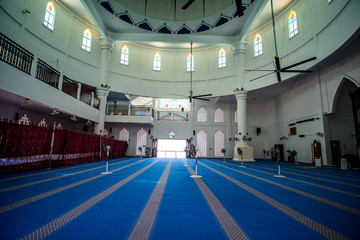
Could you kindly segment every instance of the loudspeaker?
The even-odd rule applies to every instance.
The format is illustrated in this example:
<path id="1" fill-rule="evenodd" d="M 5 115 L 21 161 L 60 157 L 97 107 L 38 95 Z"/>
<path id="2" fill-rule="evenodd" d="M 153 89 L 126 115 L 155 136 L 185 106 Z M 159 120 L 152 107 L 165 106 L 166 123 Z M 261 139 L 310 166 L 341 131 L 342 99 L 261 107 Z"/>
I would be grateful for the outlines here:
<path id="1" fill-rule="evenodd" d="M 17 121 L 19 120 L 19 113 L 15 113 L 14 120 Z"/>
<path id="2" fill-rule="evenodd" d="M 151 129 L 149 129 L 148 132 L 148 134 L 151 134 Z"/>
<path id="3" fill-rule="evenodd" d="M 261 132 L 261 128 L 256 128 L 256 132 L 258 136 Z"/>
<path id="4" fill-rule="evenodd" d="M 83 126 L 83 131 L 87 132 L 88 128 L 88 126 L 86 125 Z"/>
<path id="5" fill-rule="evenodd" d="M 193 130 L 193 136 L 195 136 L 195 130 Z"/>
<path id="6" fill-rule="evenodd" d="M 109 131 L 109 133 L 112 133 L 112 128 L 110 128 Z"/>

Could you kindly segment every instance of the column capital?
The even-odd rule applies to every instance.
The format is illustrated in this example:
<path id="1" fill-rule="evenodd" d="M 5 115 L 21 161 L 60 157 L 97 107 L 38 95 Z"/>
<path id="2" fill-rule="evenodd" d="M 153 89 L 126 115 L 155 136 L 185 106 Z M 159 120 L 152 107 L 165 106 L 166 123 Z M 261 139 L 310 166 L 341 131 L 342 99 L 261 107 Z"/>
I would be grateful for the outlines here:
<path id="1" fill-rule="evenodd" d="M 107 98 L 108 94 L 109 94 L 110 90 L 109 88 L 99 87 L 96 88 L 96 92 L 97 96 L 101 99 L 102 98 Z"/>
<path id="2" fill-rule="evenodd" d="M 247 42 L 245 41 L 240 41 L 233 43 L 231 46 L 232 52 L 233 50 L 233 55 L 235 56 L 239 53 L 245 53 L 246 51 Z"/>
<path id="3" fill-rule="evenodd" d="M 246 100 L 247 98 L 247 91 L 243 90 L 234 90 L 235 94 L 234 92 L 237 101 L 242 100 Z"/>
<path id="4" fill-rule="evenodd" d="M 102 36 L 98 39 L 100 39 L 100 45 L 101 49 L 107 49 L 111 51 L 113 50 L 116 44 L 116 43 L 112 38 L 104 36 Z"/>

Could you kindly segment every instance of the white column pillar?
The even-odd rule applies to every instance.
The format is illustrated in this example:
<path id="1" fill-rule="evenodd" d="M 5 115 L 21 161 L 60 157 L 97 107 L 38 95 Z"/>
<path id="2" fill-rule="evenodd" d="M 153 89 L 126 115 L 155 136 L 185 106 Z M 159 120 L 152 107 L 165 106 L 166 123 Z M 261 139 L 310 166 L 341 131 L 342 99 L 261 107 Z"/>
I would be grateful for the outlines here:
<path id="1" fill-rule="evenodd" d="M 232 44 L 232 50 L 235 58 L 236 80 L 236 84 L 237 88 L 234 90 L 237 102 L 237 120 L 238 118 L 237 127 L 237 132 L 236 136 L 238 139 L 235 144 L 234 151 L 234 156 L 233 160 L 238 161 L 254 161 L 253 156 L 253 148 L 249 146 L 247 142 L 243 140 L 243 136 L 247 137 L 247 125 L 246 120 L 247 116 L 246 107 L 247 92 L 245 89 L 245 56 L 247 43 L 244 41 L 239 41 Z M 240 148 L 242 153 L 240 156 L 238 153 L 238 148 Z"/>
<path id="2" fill-rule="evenodd" d="M 95 124 L 95 133 L 98 134 L 102 133 L 104 132 L 105 118 L 105 114 L 107 99 L 107 97 L 110 91 L 108 88 L 98 87 L 97 86 L 96 92 L 98 97 L 100 101 L 99 110 L 100 110 L 100 114 L 99 123 L 97 124 Z"/>
<path id="3" fill-rule="evenodd" d="M 77 99 L 80 100 L 81 94 L 81 89 L 82 91 L 81 86 L 82 86 L 81 83 L 78 83 L 77 95 Z"/>
<path id="4" fill-rule="evenodd" d="M 245 66 L 245 57 L 247 42 L 243 41 L 240 41 L 233 43 L 231 49 L 232 49 L 235 60 L 236 78 L 236 85 L 238 89 L 240 89 L 244 88 L 245 72 L 244 70 Z"/>
<path id="5" fill-rule="evenodd" d="M 246 130 L 247 126 L 246 119 L 246 106 L 247 92 L 245 91 L 237 91 L 239 92 L 235 92 L 235 94 L 237 102 L 237 120 L 238 118 L 237 127 L 237 132 L 239 136 L 239 143 L 244 143 L 243 138 L 244 135 L 245 137 L 247 133 Z"/>
<path id="6" fill-rule="evenodd" d="M 100 101 L 99 109 L 100 113 L 99 119 L 99 123 L 95 125 L 94 129 L 96 134 L 104 133 L 105 117 L 106 105 L 107 101 L 107 97 L 110 91 L 109 80 L 109 67 L 111 58 L 111 54 L 114 48 L 115 44 L 114 40 L 103 35 L 100 39 L 101 54 L 100 71 L 100 86 L 96 90 L 97 96 Z"/>
<path id="7" fill-rule="evenodd" d="M 100 37 L 101 57 L 100 70 L 100 86 L 103 87 L 107 87 L 104 85 L 108 85 L 109 81 L 109 67 L 111 58 L 111 54 L 115 46 L 115 41 L 109 37 L 103 36 L 104 37 Z"/>

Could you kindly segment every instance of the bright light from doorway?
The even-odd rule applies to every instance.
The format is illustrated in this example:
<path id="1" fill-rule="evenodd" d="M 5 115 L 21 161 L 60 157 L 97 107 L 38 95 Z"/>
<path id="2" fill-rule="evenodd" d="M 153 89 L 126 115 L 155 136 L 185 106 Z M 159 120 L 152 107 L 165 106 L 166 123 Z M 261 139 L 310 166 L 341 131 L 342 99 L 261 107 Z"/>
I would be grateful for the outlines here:
<path id="1" fill-rule="evenodd" d="M 184 150 L 186 147 L 186 140 L 180 140 L 170 139 L 172 140 L 166 139 L 160 139 L 158 140 L 157 157 L 160 158 L 186 158 L 186 154 Z"/>

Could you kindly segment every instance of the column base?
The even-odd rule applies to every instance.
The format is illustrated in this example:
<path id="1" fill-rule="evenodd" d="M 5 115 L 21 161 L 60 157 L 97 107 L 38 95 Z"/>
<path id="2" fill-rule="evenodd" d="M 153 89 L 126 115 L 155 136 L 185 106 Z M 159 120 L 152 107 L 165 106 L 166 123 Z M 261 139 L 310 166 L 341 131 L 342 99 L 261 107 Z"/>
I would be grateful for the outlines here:
<path id="1" fill-rule="evenodd" d="M 246 143 L 238 143 L 234 148 L 234 156 L 233 161 L 253 162 L 255 162 L 254 158 L 253 157 L 253 148 L 251 147 Z M 242 156 L 243 158 L 242 160 L 241 155 L 238 154 L 237 149 L 237 148 L 241 148 L 242 152 Z"/>

